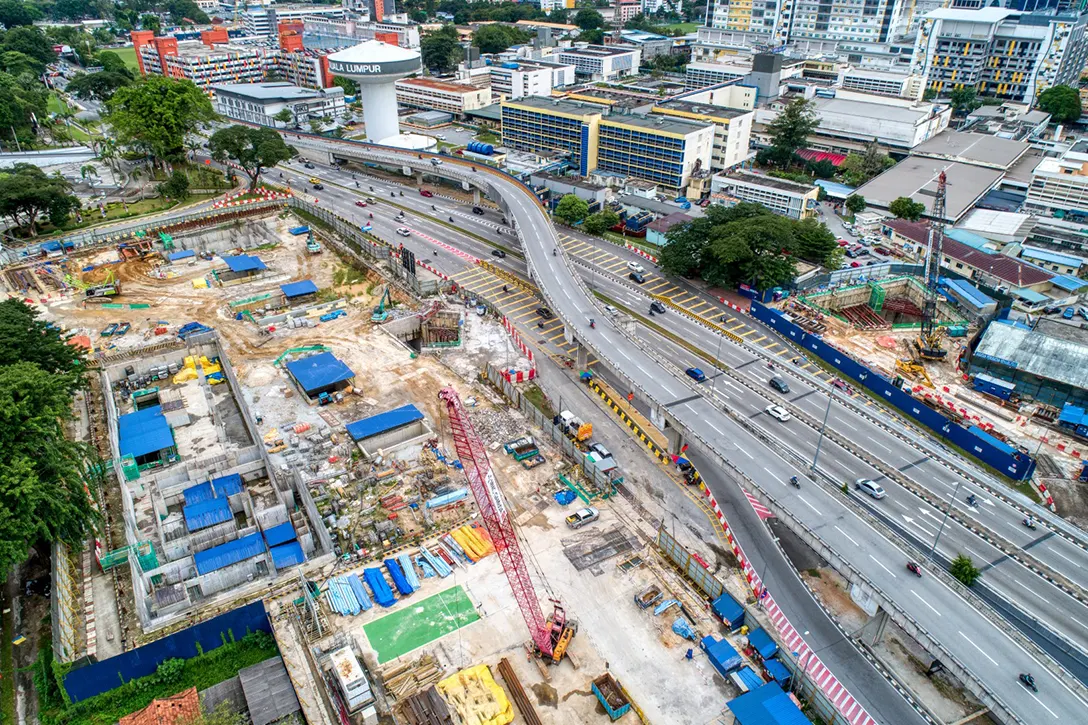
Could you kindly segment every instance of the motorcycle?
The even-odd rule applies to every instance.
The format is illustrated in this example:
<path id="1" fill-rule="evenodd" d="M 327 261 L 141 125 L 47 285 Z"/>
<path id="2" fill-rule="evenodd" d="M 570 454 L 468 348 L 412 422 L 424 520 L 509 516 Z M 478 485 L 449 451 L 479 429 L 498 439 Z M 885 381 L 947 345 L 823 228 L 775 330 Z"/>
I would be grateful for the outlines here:
<path id="1" fill-rule="evenodd" d="M 969 505 L 973 507 L 977 506 L 977 500 L 974 494 L 968 496 L 966 500 Z"/>
<path id="2" fill-rule="evenodd" d="M 595 329 L 595 320 L 591 318 L 589 321 L 589 326 L 590 324 L 591 329 Z"/>
<path id="3" fill-rule="evenodd" d="M 910 572 L 914 573 L 917 577 L 921 577 L 922 575 L 920 566 L 915 562 L 912 561 L 907 563 L 906 567 Z"/>
<path id="4" fill-rule="evenodd" d="M 789 481 L 791 485 L 798 489 L 800 488 L 799 480 L 797 476 L 792 476 Z"/>
<path id="5" fill-rule="evenodd" d="M 404 196 L 404 192 L 402 191 L 400 192 L 399 193 L 402 198 Z"/>
<path id="6" fill-rule="evenodd" d="M 431 208 L 436 211 L 436 206 L 434 205 L 432 205 Z"/>
<path id="7" fill-rule="evenodd" d="M 1018 678 L 1021 683 L 1022 684 L 1032 690 L 1033 692 L 1038 693 L 1038 689 L 1033 676 L 1028 673 L 1021 673 Z"/>
<path id="8" fill-rule="evenodd" d="M 373 186 L 369 186 L 369 191 L 373 192 L 374 191 L 374 187 Z"/>
<path id="9" fill-rule="evenodd" d="M 768 362 L 767 366 L 768 368 L 773 370 L 774 368 L 774 366 L 772 362 Z"/>
<path id="10" fill-rule="evenodd" d="M 555 249 L 553 249 L 553 256 L 557 256 L 557 250 Z"/>
<path id="11" fill-rule="evenodd" d="M 1030 518 L 1025 518 L 1022 522 L 1022 524 L 1034 532 L 1037 528 L 1037 526 L 1034 521 L 1034 520 Z"/>
<path id="12" fill-rule="evenodd" d="M 449 221 L 452 222 L 454 222 L 455 221 L 453 217 L 451 217 L 453 216 L 449 217 Z"/>
<path id="13" fill-rule="evenodd" d="M 368 218 L 373 219 L 373 213 L 369 213 L 368 216 Z"/>
<path id="14" fill-rule="evenodd" d="M 359 188 L 359 184 L 356 180 L 355 184 L 356 188 Z"/>

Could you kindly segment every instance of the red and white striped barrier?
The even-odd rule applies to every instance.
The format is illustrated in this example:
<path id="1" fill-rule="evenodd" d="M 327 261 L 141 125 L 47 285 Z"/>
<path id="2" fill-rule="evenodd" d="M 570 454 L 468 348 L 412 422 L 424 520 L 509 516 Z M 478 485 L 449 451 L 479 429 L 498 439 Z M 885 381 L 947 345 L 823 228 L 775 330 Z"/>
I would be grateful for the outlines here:
<path id="1" fill-rule="evenodd" d="M 445 281 L 451 281 L 449 276 L 430 265 L 417 259 L 416 262 L 416 266 L 424 269 L 430 272 Z"/>
<path id="2" fill-rule="evenodd" d="M 506 370 L 501 374 L 510 382 L 521 382 L 525 380 L 531 380 L 535 378 L 537 373 L 534 354 L 522 339 L 514 324 L 508 317 L 503 316 L 503 326 L 511 337 L 515 345 L 522 354 L 529 360 L 529 371 Z"/>
<path id="3" fill-rule="evenodd" d="M 723 297 L 719 297 L 719 302 L 725 305 L 729 308 L 735 311 L 743 314 L 747 314 L 749 310 L 747 308 L 743 308 L 727 300 Z"/>
<path id="4" fill-rule="evenodd" d="M 625 242 L 624 247 L 630 251 L 634 252 L 639 256 L 655 264 L 658 262 L 659 259 L 634 246 Z"/>
<path id="5" fill-rule="evenodd" d="M 472 255 L 448 244 L 420 232 L 416 230 L 412 229 L 412 233 L 460 257 L 469 261 L 476 265 L 480 260 Z"/>
<path id="6" fill-rule="evenodd" d="M 212 207 L 214 209 L 242 206 L 247 204 L 278 199 L 287 199 L 293 195 L 289 192 L 277 192 L 262 188 L 254 192 L 259 194 L 258 198 L 242 200 L 240 198 L 251 192 L 247 191 L 242 191 L 227 195 L 222 199 L 214 203 Z"/>
<path id="7" fill-rule="evenodd" d="M 748 583 L 763 609 L 767 612 L 790 652 L 794 653 L 800 666 L 811 681 L 815 683 L 850 725 L 878 725 L 875 721 L 829 670 L 788 620 L 744 554 L 739 544 L 734 537 L 720 508 L 709 489 L 702 483 L 701 488 L 725 533 L 731 548 L 741 565 Z"/>

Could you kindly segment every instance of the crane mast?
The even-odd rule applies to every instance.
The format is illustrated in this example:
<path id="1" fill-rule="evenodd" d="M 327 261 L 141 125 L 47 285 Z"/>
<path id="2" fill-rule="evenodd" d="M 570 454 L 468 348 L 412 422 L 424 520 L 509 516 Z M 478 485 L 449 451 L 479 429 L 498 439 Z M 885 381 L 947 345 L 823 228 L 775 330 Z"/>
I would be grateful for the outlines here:
<path id="1" fill-rule="evenodd" d="M 934 199 L 929 227 L 925 275 L 926 290 L 920 336 L 915 343 L 921 357 L 925 359 L 939 360 L 945 358 L 946 352 L 941 345 L 946 330 L 939 326 L 937 312 L 939 293 L 939 283 L 945 222 L 946 186 L 946 175 L 943 170 L 938 177 L 937 191 Z"/>

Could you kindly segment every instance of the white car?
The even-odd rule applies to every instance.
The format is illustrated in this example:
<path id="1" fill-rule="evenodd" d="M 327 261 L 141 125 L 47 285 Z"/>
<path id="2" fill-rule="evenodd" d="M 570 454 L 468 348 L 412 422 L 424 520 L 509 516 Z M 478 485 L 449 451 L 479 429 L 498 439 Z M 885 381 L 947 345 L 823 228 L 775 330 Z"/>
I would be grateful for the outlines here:
<path id="1" fill-rule="evenodd" d="M 886 491 L 877 483 L 869 479 L 857 479 L 855 482 L 855 488 L 867 494 L 875 499 L 882 499 L 886 497 Z"/>
<path id="2" fill-rule="evenodd" d="M 791 417 L 790 413 L 781 406 L 772 404 L 765 409 L 765 412 L 772 417 L 782 422 L 790 421 Z"/>
<path id="3" fill-rule="evenodd" d="M 604 309 L 608 314 L 613 315 L 617 315 L 617 308 L 611 305 L 604 305 Z"/>
<path id="4" fill-rule="evenodd" d="M 641 274 L 645 273 L 645 268 L 640 263 L 633 261 L 629 261 L 627 264 L 627 268 L 632 271 Z"/>
<path id="5" fill-rule="evenodd" d="M 408 237 L 411 236 L 411 231 L 407 228 L 401 227 L 396 230 L 397 234 L 404 237 Z"/>

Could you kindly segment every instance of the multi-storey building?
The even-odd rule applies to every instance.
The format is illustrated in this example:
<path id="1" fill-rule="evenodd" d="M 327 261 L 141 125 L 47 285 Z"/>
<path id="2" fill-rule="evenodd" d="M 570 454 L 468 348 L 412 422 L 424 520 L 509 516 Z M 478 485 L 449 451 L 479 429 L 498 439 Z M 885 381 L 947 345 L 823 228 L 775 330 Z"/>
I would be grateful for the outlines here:
<path id="1" fill-rule="evenodd" d="M 538 97 L 527 97 L 514 101 L 501 103 L 502 129 L 502 145 L 515 149 L 540 154 L 562 154 L 568 156 L 574 169 L 583 177 L 596 167 L 596 133 L 601 114 L 601 107 Z"/>
<path id="2" fill-rule="evenodd" d="M 1044 88 L 1061 84 L 1075 85 L 1088 59 L 1088 39 L 1084 36 L 1088 15 L 1051 15 L 1025 14 L 999 7 L 988 7 L 979 9 L 938 9 L 927 14 L 919 27 L 911 73 L 923 76 L 928 87 L 946 95 L 956 88 L 976 88 L 981 95 L 1032 104 Z"/>
<path id="3" fill-rule="evenodd" d="M 1088 217 L 1088 141 L 1080 140 L 1060 158 L 1044 158 L 1033 171 L 1025 206 L 1029 210 L 1052 217 L 1057 212 L 1064 216 Z"/>
<path id="4" fill-rule="evenodd" d="M 139 64 L 142 74 L 155 74 L 190 80 L 203 90 L 210 91 L 211 85 L 227 83 L 254 83 L 264 80 L 267 64 L 266 49 L 223 45 L 206 45 L 198 41 L 180 42 L 173 38 L 151 38 L 148 42 L 133 38 Z"/>
<path id="5" fill-rule="evenodd" d="M 653 113 L 714 124 L 715 132 L 713 151 L 710 166 L 710 170 L 721 171 L 733 168 L 743 162 L 749 155 L 750 138 L 754 117 L 752 110 L 736 109 L 698 103 L 685 100 L 669 100 L 653 106 Z"/>
<path id="6" fill-rule="evenodd" d="M 736 63 L 691 62 L 686 66 L 685 85 L 687 89 L 697 89 L 743 79 L 751 73 L 751 64 Z"/>
<path id="7" fill-rule="evenodd" d="M 269 5 L 267 6 L 247 9 L 238 14 L 247 35 L 270 36 L 275 35 L 279 24 L 290 21 L 303 20 L 309 17 L 320 18 L 343 19 L 346 15 L 345 7 L 339 5 L 333 6 L 305 5 Z"/>
<path id="8" fill-rule="evenodd" d="M 438 81 L 427 78 L 408 78 L 396 81 L 396 96 L 398 104 L 407 107 L 448 112 L 460 118 L 467 111 L 475 110 L 491 104 L 491 92 L 489 88 L 480 88 L 462 84 Z"/>
<path id="9" fill-rule="evenodd" d="M 839 84 L 843 89 L 878 95 L 920 100 L 924 92 L 924 80 L 921 76 L 860 68 L 849 67 L 842 72 Z"/>
<path id="10" fill-rule="evenodd" d="M 767 207 L 776 213 L 798 220 L 813 216 L 817 203 L 818 191 L 817 187 L 777 178 L 741 172 L 714 175 L 711 185 L 712 195 L 719 200 L 735 203 L 739 201 L 759 203 Z"/>
<path id="11" fill-rule="evenodd" d="M 588 45 L 578 47 L 558 49 L 553 55 L 554 60 L 562 64 L 573 65 L 579 78 L 594 81 L 609 81 L 636 74 L 641 61 L 641 50 L 633 47 Z"/>
<path id="12" fill-rule="evenodd" d="M 224 84 L 213 86 L 217 113 L 230 118 L 270 126 L 278 125 L 273 118 L 285 108 L 292 112 L 295 124 L 305 123 L 311 118 L 338 117 L 344 113 L 345 106 L 343 89 L 337 86 L 319 90 L 305 88 L 282 82 L 267 82 L 250 84 Z"/>
<path id="13" fill-rule="evenodd" d="M 765 41 L 773 45 L 781 45 L 801 39 L 885 43 L 909 22 L 911 4 L 900 0 L 715 0 L 709 23 L 711 27 L 726 30 L 756 33 L 765 37 Z"/>
<path id="14" fill-rule="evenodd" d="M 550 96 L 557 70 L 555 64 L 546 64 L 529 61 L 508 61 L 487 66 L 493 100 L 513 100 L 530 96 Z M 563 77 L 569 84 L 574 82 L 574 66 L 561 66 L 567 72 Z"/>
<path id="15" fill-rule="evenodd" d="M 309 42 L 316 47 L 338 47 L 354 45 L 367 40 L 379 40 L 406 48 L 420 48 L 419 25 L 394 22 L 353 20 L 340 18 L 307 16 L 303 21 L 305 33 Z"/>
<path id="16" fill-rule="evenodd" d="M 656 183 L 672 191 L 680 192 L 686 188 L 694 173 L 709 170 L 714 146 L 715 128 L 714 123 L 696 122 L 659 116 L 632 115 L 604 116 L 599 123 L 597 146 L 597 171 L 632 177 Z"/>

